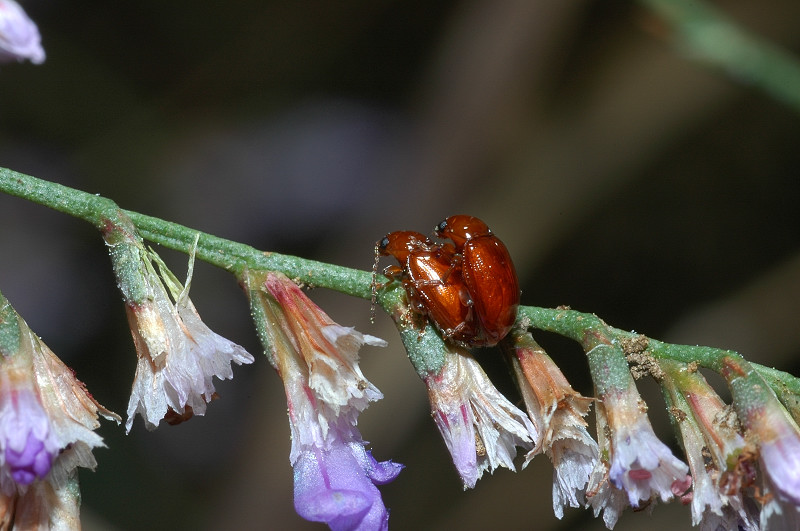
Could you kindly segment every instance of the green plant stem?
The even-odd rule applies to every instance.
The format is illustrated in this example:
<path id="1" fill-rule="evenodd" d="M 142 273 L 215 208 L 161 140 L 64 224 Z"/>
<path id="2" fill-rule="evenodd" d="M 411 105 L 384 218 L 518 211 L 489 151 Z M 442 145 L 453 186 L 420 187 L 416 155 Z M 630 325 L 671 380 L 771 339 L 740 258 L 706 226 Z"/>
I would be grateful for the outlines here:
<path id="1" fill-rule="evenodd" d="M 689 56 L 721 69 L 737 80 L 759 87 L 777 100 L 781 101 L 800 113 L 800 63 L 791 54 L 775 45 L 744 30 L 734 21 L 708 3 L 697 0 L 641 0 L 642 3 L 654 11 L 672 27 L 674 42 Z"/>
<path id="2" fill-rule="evenodd" d="M 362 298 L 371 298 L 371 273 L 277 253 L 263 252 L 244 244 L 216 237 L 172 222 L 130 211 L 124 211 L 134 223 L 141 236 L 150 241 L 188 254 L 192 249 L 196 236 L 200 235 L 196 252 L 197 258 L 232 272 L 238 276 L 244 268 L 277 270 L 307 285 L 324 287 Z M 109 217 L 117 215 L 118 205 L 108 199 L 0 167 L 0 190 L 84 220 L 101 230 L 105 228 Z"/>
<path id="3" fill-rule="evenodd" d="M 18 315 L 0 291 L 0 355 L 5 356 L 15 355 L 19 349 L 20 341 L 20 333 L 18 323 Z"/>
<path id="4" fill-rule="evenodd" d="M 196 252 L 197 258 L 227 270 L 239 277 L 246 268 L 279 271 L 294 279 L 307 285 L 326 288 L 364 299 L 370 299 L 372 291 L 372 273 L 292 256 L 260 251 L 250 246 L 204 233 L 178 224 L 130 211 L 122 211 L 130 218 L 143 238 L 168 248 L 187 253 L 192 251 L 195 240 L 199 234 Z M 0 190 L 87 221 L 102 231 L 107 228 L 109 220 L 119 215 L 120 210 L 114 202 L 108 199 L 0 167 Z M 552 332 L 572 339 L 589 348 L 601 343 L 624 347 L 624 342 L 636 339 L 640 335 L 611 327 L 595 315 L 567 309 L 525 306 L 520 308 L 518 318 L 520 325 Z M 736 353 L 718 348 L 669 344 L 647 338 L 647 352 L 654 357 L 693 363 L 719 371 L 725 358 L 741 358 Z M 752 364 L 783 401 L 800 398 L 800 380 L 787 373 Z M 378 290 L 378 303 L 389 313 L 396 316 L 403 306 L 403 290 L 395 281 Z M 410 328 L 401 332 L 408 344 L 423 344 L 416 335 L 418 331 Z M 422 336 L 434 333 L 429 325 Z"/>

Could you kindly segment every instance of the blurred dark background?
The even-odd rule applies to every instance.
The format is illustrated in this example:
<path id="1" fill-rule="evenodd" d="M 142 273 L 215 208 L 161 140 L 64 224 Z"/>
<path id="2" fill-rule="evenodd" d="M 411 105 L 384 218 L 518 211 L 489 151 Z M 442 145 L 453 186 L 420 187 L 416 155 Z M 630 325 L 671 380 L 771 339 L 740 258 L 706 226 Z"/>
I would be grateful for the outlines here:
<path id="1" fill-rule="evenodd" d="M 611 324 L 665 340 L 737 349 L 752 360 L 800 374 L 800 162 L 798 113 L 716 70 L 694 62 L 669 43 L 669 28 L 648 10 L 630 2 L 542 0 L 274 2 L 50 2 L 30 0 L 22 5 L 39 25 L 48 58 L 43 65 L 13 64 L 0 66 L 0 165 L 112 198 L 123 206 L 266 249 L 369 270 L 375 240 L 393 229 L 428 231 L 448 214 L 467 213 L 483 218 L 510 248 L 520 274 L 524 304 L 571 307 L 596 313 Z M 204 417 L 149 433 L 138 418 L 130 435 L 108 422 L 100 430 L 110 448 L 97 450 L 98 471 L 81 473 L 85 530 L 322 529 L 294 515 L 287 418 L 281 383 L 261 356 L 253 366 L 238 369 Z M 379 459 L 393 459 L 408 465 L 397 481 L 382 488 L 394 529 L 603 529 L 588 512 L 572 509 L 558 522 L 551 511 L 551 464 L 542 456 L 517 475 L 502 469 L 465 493 L 429 415 L 424 388 L 405 358 L 396 333 L 385 315 L 369 325 L 369 303 L 316 289 L 310 295 L 339 322 L 390 340 L 390 348 L 363 350 L 363 371 L 387 396 L 361 416 L 360 429 Z M 0 195 L 0 288 L 37 333 L 73 368 L 100 402 L 124 415 L 136 357 L 102 240 L 86 224 L 15 198 Z M 261 350 L 250 323 L 247 305 L 232 276 L 198 263 L 193 283 L 193 300 L 209 326 L 258 354 Z M 793 0 L 733 1 L 715 3 L 742 26 L 798 55 L 800 4 Z M 654 517 L 626 512 L 616 529 L 689 528 L 689 509 L 676 504 L 656 507 Z M 571 343 L 543 338 L 577 389 L 592 394 L 581 353 Z M 673 442 L 656 385 L 641 383 L 664 440 Z M 503 389 L 511 388 L 491 351 L 479 355 Z M 162 250 L 179 277 L 185 273 L 185 256 Z"/>

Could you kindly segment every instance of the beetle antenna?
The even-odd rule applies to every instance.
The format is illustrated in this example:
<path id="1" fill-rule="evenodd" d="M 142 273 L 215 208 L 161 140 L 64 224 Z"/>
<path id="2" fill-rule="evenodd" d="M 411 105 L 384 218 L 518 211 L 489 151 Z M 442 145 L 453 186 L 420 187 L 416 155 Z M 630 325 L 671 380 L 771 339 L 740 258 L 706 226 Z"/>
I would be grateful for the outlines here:
<path id="1" fill-rule="evenodd" d="M 370 323 L 374 325 L 375 319 L 375 311 L 377 299 L 377 270 L 380 257 L 379 250 L 380 241 L 376 241 L 374 249 L 374 261 L 372 271 L 371 296 L 370 317 Z"/>

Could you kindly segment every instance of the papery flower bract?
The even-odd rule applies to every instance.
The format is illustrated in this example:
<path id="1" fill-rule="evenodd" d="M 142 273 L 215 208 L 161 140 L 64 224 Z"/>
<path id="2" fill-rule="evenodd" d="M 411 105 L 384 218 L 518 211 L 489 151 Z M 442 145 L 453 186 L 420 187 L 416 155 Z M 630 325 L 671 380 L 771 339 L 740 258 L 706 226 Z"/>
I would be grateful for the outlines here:
<path id="1" fill-rule="evenodd" d="M 562 519 L 565 506 L 576 508 L 585 506 L 585 491 L 592 471 L 597 463 L 597 446 L 582 426 L 565 426 L 562 430 L 563 436 L 553 441 L 548 452 L 554 466 L 553 481 L 553 506 L 555 517 Z"/>
<path id="2" fill-rule="evenodd" d="M 513 462 L 518 446 L 526 450 L 530 450 L 538 436 L 535 428 L 525 413 L 518 409 L 496 389 L 478 363 L 465 349 L 446 343 L 444 355 L 444 363 L 439 372 L 422 378 L 427 386 L 433 417 L 449 451 L 465 488 L 473 488 L 486 469 L 492 472 L 500 466 L 515 470 Z"/>
<path id="3" fill-rule="evenodd" d="M 758 484 L 752 497 L 761 504 L 760 527 L 766 530 L 800 529 L 800 429 L 776 396 L 775 392 L 756 368 L 737 355 L 733 353 L 720 359 L 720 374 L 726 379 L 732 394 L 733 404 L 739 422 L 744 430 L 744 436 L 748 443 L 756 447 L 756 451 L 748 452 L 749 461 L 758 455 L 758 468 L 750 464 L 746 469 L 750 478 L 758 471 Z"/>
<path id="4" fill-rule="evenodd" d="M 613 529 L 621 514 L 628 505 L 628 498 L 625 492 L 609 481 L 609 473 L 610 463 L 608 459 L 611 453 L 611 442 L 608 438 L 611 434 L 606 412 L 602 402 L 595 403 L 598 444 L 600 454 L 586 487 L 586 506 L 592 506 L 595 518 L 603 511 L 603 521 L 608 529 Z"/>
<path id="5" fill-rule="evenodd" d="M 141 275 L 146 295 L 141 302 L 126 301 L 126 310 L 138 357 L 136 372 L 127 411 L 126 431 L 130 431 L 135 415 L 140 413 L 148 430 L 154 430 L 161 420 L 170 415 L 187 418 L 193 414 L 204 415 L 207 405 L 215 396 L 214 378 L 229 379 L 233 377 L 231 362 L 251 364 L 255 359 L 245 349 L 212 331 L 201 319 L 188 296 L 193 260 L 191 260 L 185 289 L 154 252 L 142 254 Z M 160 275 L 152 268 L 151 259 L 159 266 Z"/>
<path id="6" fill-rule="evenodd" d="M 591 473 L 597 464 L 598 446 L 586 429 L 587 424 L 583 418 L 588 413 L 592 400 L 582 396 L 572 388 L 560 370 L 529 333 L 516 335 L 512 363 L 526 408 L 539 436 L 532 451 L 526 457 L 525 465 L 536 455 L 543 453 L 549 456 L 554 466 L 553 479 L 553 507 L 556 517 L 562 519 L 564 506 L 581 507 L 585 504 L 585 491 Z"/>
<path id="7" fill-rule="evenodd" d="M 3 496 L 0 500 L 0 529 L 9 529 L 26 530 L 74 531 L 81 528 L 80 517 L 80 492 L 78 486 L 77 471 L 73 470 L 67 481 L 57 485 L 50 481 L 36 481 L 22 492 L 7 497 Z"/>
<path id="8" fill-rule="evenodd" d="M 754 531 L 758 529 L 755 518 L 746 510 L 740 490 L 734 484 L 722 486 L 719 482 L 734 472 L 725 473 L 726 462 L 719 463 L 716 454 L 720 452 L 711 449 L 717 443 L 704 438 L 701 430 L 693 420 L 688 417 L 678 421 L 684 449 L 691 472 L 692 479 L 691 506 L 693 526 L 700 526 L 703 531 L 731 530 Z M 745 449 L 743 441 L 739 451 Z M 730 455 L 731 461 L 735 461 L 734 455 Z M 717 441 L 721 440 L 723 436 L 718 436 Z"/>
<path id="9" fill-rule="evenodd" d="M 0 0 L 0 62 L 29 60 L 35 64 L 42 64 L 45 59 L 45 53 L 41 45 L 41 38 L 36 24 L 29 18 L 20 5 L 13 0 Z"/>
<path id="10" fill-rule="evenodd" d="M 760 494 L 759 498 L 762 504 L 758 529 L 764 531 L 794 531 L 800 529 L 800 508 L 775 489 L 774 485 L 766 474 L 760 475 Z"/>
<path id="11" fill-rule="evenodd" d="M 325 522 L 334 530 L 384 530 L 388 528 L 388 512 L 376 486 L 393 480 L 404 467 L 390 461 L 378 462 L 372 456 L 356 427 L 358 414 L 372 401 L 382 398 L 380 391 L 364 377 L 358 365 L 358 351 L 362 345 L 386 346 L 384 341 L 336 324 L 289 279 L 279 273 L 249 274 L 246 278 L 252 305 L 272 361 L 284 382 L 292 437 L 290 461 L 294 469 L 294 500 L 296 512 L 307 520 Z"/>
<path id="12" fill-rule="evenodd" d="M 748 439 L 757 445 L 759 468 L 761 472 L 760 485 L 761 494 L 758 498 L 762 503 L 760 518 L 761 529 L 767 530 L 800 529 L 800 431 L 792 418 L 770 390 L 765 387 L 766 391 L 757 400 L 760 404 L 752 404 L 740 417 Z"/>

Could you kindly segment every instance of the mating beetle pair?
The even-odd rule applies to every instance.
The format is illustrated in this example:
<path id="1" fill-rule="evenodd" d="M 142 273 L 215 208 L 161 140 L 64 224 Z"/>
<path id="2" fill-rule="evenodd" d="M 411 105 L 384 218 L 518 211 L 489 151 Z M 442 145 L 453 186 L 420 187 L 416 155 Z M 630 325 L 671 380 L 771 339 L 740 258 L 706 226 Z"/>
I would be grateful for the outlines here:
<path id="1" fill-rule="evenodd" d="M 402 282 L 413 310 L 431 320 L 448 340 L 470 347 L 494 346 L 507 335 L 514 323 L 520 300 L 520 289 L 514 266 L 506 247 L 479 218 L 465 215 L 456 215 L 445 219 L 433 229 L 438 237 L 450 241 L 442 244 L 433 242 L 421 233 L 410 231 L 397 231 L 388 234 L 376 244 L 376 269 L 379 256 L 394 256 L 401 265 L 385 267 L 384 275 Z"/>

